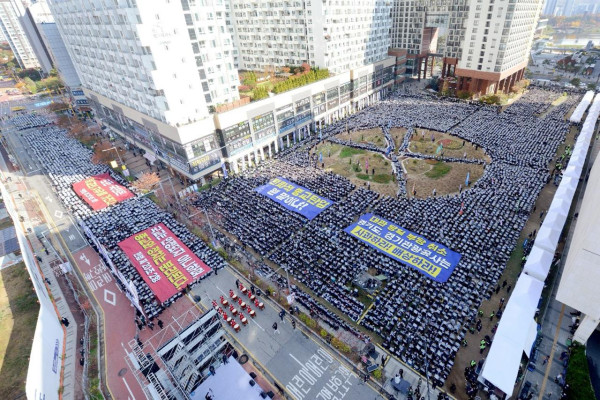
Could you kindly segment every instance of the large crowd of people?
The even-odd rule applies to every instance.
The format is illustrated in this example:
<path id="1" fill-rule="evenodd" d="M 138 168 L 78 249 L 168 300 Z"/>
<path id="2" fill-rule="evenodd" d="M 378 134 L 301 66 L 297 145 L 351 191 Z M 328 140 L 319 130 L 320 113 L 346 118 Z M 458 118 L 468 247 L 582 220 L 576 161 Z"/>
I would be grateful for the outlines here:
<path id="1" fill-rule="evenodd" d="M 299 281 L 348 317 L 381 336 L 386 349 L 423 374 L 427 368 L 436 386 L 442 386 L 452 367 L 455 354 L 466 336 L 468 322 L 473 320 L 483 300 L 491 296 L 540 192 L 551 176 L 549 166 L 570 128 L 564 117 L 579 98 L 574 93 L 559 104 L 551 105 L 562 94 L 533 88 L 507 109 L 466 102 L 444 100 L 425 94 L 397 94 L 326 128 L 303 141 L 303 145 L 285 149 L 274 158 L 197 194 L 193 200 L 194 205 L 211 213 L 215 222 L 238 239 L 239 244 L 224 243 L 226 248 L 233 246 L 252 249 L 265 261 L 269 260 L 281 266 Z M 118 242 L 162 221 L 201 259 L 213 269 L 224 266 L 221 257 L 174 219 L 148 199 L 138 196 L 102 210 L 93 212 L 72 190 L 73 184 L 90 176 L 108 172 L 119 183 L 127 187 L 126 182 L 107 167 L 90 163 L 92 152 L 61 130 L 35 120 L 27 121 L 15 120 L 15 126 L 38 127 L 24 132 L 24 137 L 50 178 L 56 193 L 72 213 L 88 228 L 87 234 L 105 248 L 109 260 L 127 280 L 134 282 L 147 315 L 153 318 L 175 299 L 159 304 L 144 281 L 118 246 Z M 408 146 L 411 135 L 396 149 L 388 133 L 393 128 L 405 128 L 411 133 L 419 129 L 429 129 L 454 135 L 483 148 L 492 159 L 481 178 L 457 194 L 425 198 L 407 198 L 399 161 Z M 380 127 L 388 143 L 388 149 L 376 148 L 396 166 L 399 183 L 399 197 L 382 196 L 366 187 L 356 187 L 350 180 L 319 168 L 318 157 L 311 149 L 319 142 L 335 138 L 339 133 Z M 460 254 L 462 258 L 446 283 L 437 282 L 377 251 L 344 232 L 346 228 L 365 212 L 371 212 Z M 256 189 L 275 177 L 283 177 L 335 203 L 310 221 L 259 194 Z M 345 329 L 359 336 L 355 328 L 295 286 L 297 300 L 314 315 L 336 329 Z M 386 284 L 374 295 L 374 304 L 366 311 L 354 280 L 365 272 L 385 276 Z M 227 237 L 217 232 L 221 242 L 228 242 Z M 455 159 L 460 162 L 477 161 Z"/>
<path id="2" fill-rule="evenodd" d="M 358 320 L 366 308 L 358 299 L 353 280 L 366 270 L 385 275 L 388 281 L 375 298 L 375 304 L 365 314 L 360 323 L 383 337 L 385 347 L 409 365 L 424 374 L 427 367 L 436 385 L 442 385 L 452 368 L 454 357 L 467 332 L 467 322 L 474 317 L 482 301 L 492 295 L 521 231 L 529 217 L 539 193 L 550 177 L 549 165 L 570 127 L 564 116 L 578 100 L 579 95 L 569 95 L 561 105 L 550 106 L 562 93 L 532 89 L 504 111 L 495 106 L 443 100 L 427 95 L 397 95 L 324 129 L 299 147 L 283 151 L 276 160 L 266 162 L 258 168 L 226 181 L 199 195 L 195 201 L 197 206 L 217 210 L 225 228 L 236 235 L 241 242 L 287 270 L 298 280 L 353 320 Z M 485 168 L 483 176 L 459 194 L 434 197 L 424 199 L 382 196 L 365 188 L 356 188 L 346 179 L 321 170 L 311 147 L 340 133 L 378 127 L 384 131 L 390 128 L 429 129 L 448 133 L 469 141 L 485 150 L 493 159 Z M 446 283 L 439 283 L 373 249 L 342 231 L 364 212 L 371 212 L 462 254 L 462 259 Z M 336 202 L 310 222 L 252 190 L 273 176 L 281 176 Z M 305 294 L 297 294 L 303 303 L 307 302 Z M 406 149 L 407 142 L 392 153 Z"/>
<path id="3" fill-rule="evenodd" d="M 157 316 L 182 294 L 180 292 L 163 303 L 159 303 L 149 287 L 129 260 L 127 256 L 118 246 L 119 242 L 145 229 L 162 222 L 192 251 L 213 270 L 224 267 L 224 260 L 170 214 L 162 210 L 146 197 L 135 197 L 99 211 L 92 210 L 73 190 L 73 184 L 95 175 L 109 173 L 116 182 L 124 186 L 128 186 L 126 181 L 104 164 L 95 164 L 91 162 L 92 151 L 67 135 L 65 131 L 53 126 L 27 130 L 23 135 L 29 150 L 40 162 L 51 182 L 53 190 L 70 212 L 86 227 L 85 231 L 92 245 L 98 250 L 98 243 L 107 251 L 99 251 L 104 257 L 108 256 L 107 263 L 117 269 L 126 280 L 134 283 L 142 307 L 149 320 Z M 128 282 L 117 281 L 124 291 Z M 35 128 L 36 124 L 28 127 Z"/>

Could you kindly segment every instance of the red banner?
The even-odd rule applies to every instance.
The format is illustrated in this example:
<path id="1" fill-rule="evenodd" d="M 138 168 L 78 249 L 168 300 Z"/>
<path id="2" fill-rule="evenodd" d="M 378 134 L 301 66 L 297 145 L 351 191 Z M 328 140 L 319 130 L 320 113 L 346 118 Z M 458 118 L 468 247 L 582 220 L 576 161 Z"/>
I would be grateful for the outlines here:
<path id="1" fill-rule="evenodd" d="M 186 246 L 179 240 L 171 230 L 161 222 L 124 240 L 118 244 L 161 303 L 167 300 L 178 292 L 184 289 L 190 284 L 209 272 L 210 268 L 203 262 Z"/>
<path id="2" fill-rule="evenodd" d="M 102 209 L 128 199 L 134 197 L 133 193 L 110 177 L 111 176 L 107 173 L 90 177 L 73 185 L 73 189 L 81 199 L 82 199 L 95 211 Z"/>

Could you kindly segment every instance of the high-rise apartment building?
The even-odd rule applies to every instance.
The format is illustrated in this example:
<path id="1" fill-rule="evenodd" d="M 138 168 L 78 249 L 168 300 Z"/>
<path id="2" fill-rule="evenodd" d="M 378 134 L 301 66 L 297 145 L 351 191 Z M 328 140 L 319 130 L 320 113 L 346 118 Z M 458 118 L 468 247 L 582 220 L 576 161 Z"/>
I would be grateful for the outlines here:
<path id="1" fill-rule="evenodd" d="M 391 12 L 392 2 L 388 0 L 345 0 L 327 1 L 259 0 L 250 2 L 245 0 L 231 0 L 230 15 L 238 53 L 238 65 L 239 69 L 257 70 L 288 65 L 299 65 L 307 61 L 312 67 L 327 68 L 334 74 L 341 73 L 385 59 L 390 46 Z"/>
<path id="2" fill-rule="evenodd" d="M 21 24 L 20 20 L 25 14 L 25 8 L 20 0 L 0 0 L 0 27 L 20 67 L 24 69 L 35 68 L 40 68 L 38 60 Z"/>
<path id="3" fill-rule="evenodd" d="M 33 49 L 42 70 L 47 74 L 50 72 L 53 67 L 50 53 L 42 38 L 38 25 L 45 23 L 54 23 L 54 20 L 49 8 L 45 0 L 41 0 L 34 3 L 27 7 L 24 14 L 20 19 L 21 25 L 25 32 Z"/>
<path id="4" fill-rule="evenodd" d="M 449 2 L 430 0 L 397 0 L 393 12 L 392 48 L 408 49 L 407 72 L 422 77 L 432 73 L 434 57 L 443 57 L 442 77 L 457 77 L 456 89 L 479 93 L 487 93 L 510 90 L 514 83 L 521 79 L 527 64 L 536 26 L 541 10 L 543 0 L 461 0 Z M 440 29 L 447 33 L 445 45 L 437 47 L 437 39 Z"/>

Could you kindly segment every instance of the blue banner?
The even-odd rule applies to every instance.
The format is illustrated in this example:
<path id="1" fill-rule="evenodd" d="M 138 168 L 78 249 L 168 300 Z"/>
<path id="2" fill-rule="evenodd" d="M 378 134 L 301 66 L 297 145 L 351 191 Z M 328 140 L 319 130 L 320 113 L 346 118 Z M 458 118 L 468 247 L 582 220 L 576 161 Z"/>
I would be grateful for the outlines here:
<path id="1" fill-rule="evenodd" d="M 278 203 L 287 209 L 300 214 L 310 220 L 314 219 L 317 215 L 333 204 L 333 201 L 319 196 L 307 189 L 298 185 L 292 183 L 282 178 L 274 178 L 266 184 L 255 189 L 259 193 Z"/>
<path id="2" fill-rule="evenodd" d="M 345 232 L 355 237 L 381 252 L 398 261 L 417 270 L 426 276 L 437 282 L 446 282 L 462 256 L 444 246 L 426 239 L 389 221 L 369 213 L 360 217 L 358 221 L 346 228 Z"/>

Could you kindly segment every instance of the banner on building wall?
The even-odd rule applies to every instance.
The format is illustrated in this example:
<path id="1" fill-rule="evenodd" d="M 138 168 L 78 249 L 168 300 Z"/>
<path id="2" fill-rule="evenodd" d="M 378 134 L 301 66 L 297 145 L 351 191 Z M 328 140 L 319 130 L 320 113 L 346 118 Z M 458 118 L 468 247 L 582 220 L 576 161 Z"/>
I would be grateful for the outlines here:
<path id="1" fill-rule="evenodd" d="M 110 177 L 111 176 L 107 173 L 90 177 L 73 185 L 73 189 L 81 199 L 85 201 L 92 209 L 96 211 L 107 207 L 128 199 L 134 197 L 133 193 Z"/>
<path id="2" fill-rule="evenodd" d="M 387 220 L 369 213 L 361 216 L 358 221 L 346 228 L 345 232 L 394 259 L 417 270 L 426 276 L 438 282 L 446 282 L 462 256 L 440 244 L 431 241 L 422 237 Z"/>
<path id="3" fill-rule="evenodd" d="M 122 241 L 118 245 L 125 253 L 130 261 L 161 303 L 168 299 L 208 273 L 211 269 L 203 262 L 186 246 L 176 236 L 165 224 L 159 223 L 136 234 Z"/>
<path id="4" fill-rule="evenodd" d="M 333 204 L 333 201 L 322 197 L 315 194 L 309 190 L 301 186 L 292 183 L 283 178 L 274 178 L 266 184 L 255 189 L 259 193 L 278 203 L 287 209 L 300 214 L 310 220 L 314 219 L 317 215 Z"/>

